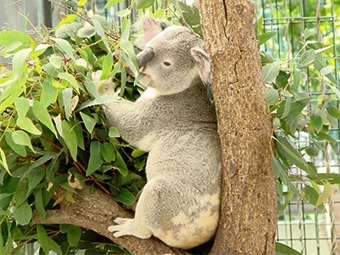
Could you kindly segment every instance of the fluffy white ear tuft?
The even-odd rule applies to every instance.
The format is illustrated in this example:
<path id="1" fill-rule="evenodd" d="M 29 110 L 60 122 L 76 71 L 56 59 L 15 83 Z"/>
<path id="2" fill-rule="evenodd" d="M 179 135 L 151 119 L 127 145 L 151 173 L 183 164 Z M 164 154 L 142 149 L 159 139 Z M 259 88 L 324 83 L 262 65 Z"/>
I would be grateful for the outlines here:
<path id="1" fill-rule="evenodd" d="M 198 72 L 202 81 L 205 85 L 211 84 L 212 80 L 212 66 L 210 58 L 208 54 L 203 50 L 197 47 L 195 47 L 191 49 L 191 55 L 193 56 L 195 63 L 196 66 L 198 70 Z"/>
<path id="2" fill-rule="evenodd" d="M 161 20 L 156 20 L 148 16 L 144 16 L 141 20 L 142 26 L 143 26 L 144 36 L 144 41 L 147 42 L 149 41 L 155 36 L 161 32 L 168 26 L 171 24 Z"/>

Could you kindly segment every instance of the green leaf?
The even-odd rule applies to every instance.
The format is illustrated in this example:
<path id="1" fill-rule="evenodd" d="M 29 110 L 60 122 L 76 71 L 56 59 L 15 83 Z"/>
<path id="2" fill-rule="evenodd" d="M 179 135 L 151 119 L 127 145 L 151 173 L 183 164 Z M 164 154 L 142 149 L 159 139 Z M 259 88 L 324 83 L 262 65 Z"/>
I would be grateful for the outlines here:
<path id="1" fill-rule="evenodd" d="M 317 132 L 315 133 L 319 133 L 322 130 L 323 126 L 323 120 L 322 116 L 321 116 L 317 114 L 315 113 L 317 112 L 313 112 L 313 114 L 311 116 L 310 127 L 314 129 Z"/>
<path id="2" fill-rule="evenodd" d="M 327 66 L 323 68 L 320 70 L 320 74 L 323 76 L 326 76 L 332 72 L 334 72 L 332 71 L 336 68 L 333 66 Z"/>
<path id="3" fill-rule="evenodd" d="M 28 180 L 28 193 L 30 193 L 41 181 L 44 178 L 45 174 L 45 169 L 41 166 L 36 168 L 30 173 Z"/>
<path id="4" fill-rule="evenodd" d="M 13 142 L 19 144 L 19 145 L 23 145 L 29 147 L 34 153 L 34 150 L 31 144 L 30 138 L 29 137 L 27 133 L 21 130 L 17 130 L 12 133 L 12 138 Z"/>
<path id="5" fill-rule="evenodd" d="M 312 168 L 307 164 L 302 156 L 297 149 L 295 149 L 285 137 L 278 135 L 276 137 L 276 148 L 282 157 L 287 160 L 294 164 L 298 167 L 307 172 L 307 173 L 311 175 L 315 174 L 315 172 L 313 168 Z"/>
<path id="6" fill-rule="evenodd" d="M 125 17 L 131 14 L 131 10 L 129 9 L 123 9 L 125 10 L 117 11 L 115 14 L 115 15 L 121 18 Z"/>
<path id="7" fill-rule="evenodd" d="M 319 150 L 317 148 L 313 147 L 309 147 L 305 150 L 308 155 L 312 157 L 317 157 L 319 154 Z"/>
<path id="8" fill-rule="evenodd" d="M 32 214 L 32 210 L 27 201 L 25 201 L 19 206 L 14 208 L 13 216 L 14 216 L 19 225 L 25 226 L 23 225 L 28 225 L 31 220 Z"/>
<path id="9" fill-rule="evenodd" d="M 63 102 L 65 111 L 65 115 L 68 120 L 71 115 L 71 105 L 73 92 L 71 88 L 67 88 L 63 90 L 62 89 Z"/>
<path id="10" fill-rule="evenodd" d="M 149 7 L 153 4 L 155 0 L 139 0 L 137 5 L 137 9 L 141 9 Z"/>
<path id="11" fill-rule="evenodd" d="M 336 107 L 332 106 L 328 106 L 330 107 L 326 107 L 328 108 L 326 109 L 330 116 L 334 117 L 332 118 L 340 119 L 340 110 Z"/>
<path id="12" fill-rule="evenodd" d="M 321 71 L 324 68 L 328 66 L 325 60 L 320 53 L 315 55 L 315 61 L 314 66 L 315 66 L 317 70 Z M 338 83 L 334 76 L 330 73 L 325 76 L 333 83 L 333 84 L 338 85 Z M 330 86 L 331 88 L 334 86 Z M 331 47 L 333 47 L 332 45 Z"/>
<path id="13" fill-rule="evenodd" d="M 330 173 L 318 173 L 318 175 L 316 176 L 311 176 L 309 175 L 306 177 L 312 181 L 316 182 L 317 184 L 322 185 L 326 182 L 329 182 L 331 184 L 339 184 L 340 182 L 340 174 Z"/>
<path id="14" fill-rule="evenodd" d="M 100 142 L 98 141 L 92 141 L 90 145 L 90 156 L 87 169 L 86 172 L 86 176 L 88 176 L 92 174 L 94 172 L 99 169 L 102 163 L 101 149 L 102 147 Z"/>
<path id="15" fill-rule="evenodd" d="M 13 73 L 17 76 L 21 76 L 24 71 L 24 67 L 27 66 L 26 61 L 26 59 L 32 51 L 31 47 L 27 49 L 23 49 L 14 54 L 12 62 L 12 67 Z"/>
<path id="16" fill-rule="evenodd" d="M 79 93 L 79 89 L 78 84 L 76 80 L 71 74 L 67 73 L 58 73 L 58 78 L 65 80 Z"/>
<path id="17" fill-rule="evenodd" d="M 61 57 L 60 56 L 52 55 L 49 59 L 49 61 L 54 67 L 58 69 L 59 68 L 62 66 L 63 61 Z"/>
<path id="18" fill-rule="evenodd" d="M 94 27 L 92 26 L 85 26 L 81 28 L 77 31 L 77 36 L 81 38 L 90 38 L 96 34 L 96 31 Z"/>
<path id="19" fill-rule="evenodd" d="M 113 64 L 113 56 L 111 54 L 107 54 L 104 59 L 103 63 L 102 72 L 100 79 L 100 80 L 104 80 L 108 78 L 110 76 Z"/>
<path id="20" fill-rule="evenodd" d="M 8 166 L 6 156 L 4 152 L 1 148 L 0 146 L 0 157 L 1 155 L 0 163 L 6 171 L 10 174 L 11 174 Z"/>
<path id="21" fill-rule="evenodd" d="M 128 169 L 126 164 L 123 159 L 121 155 L 117 150 L 116 153 L 116 160 L 117 168 L 120 174 L 125 177 L 128 175 Z"/>
<path id="22" fill-rule="evenodd" d="M 105 32 L 101 24 L 98 20 L 93 20 L 93 24 L 97 34 L 103 39 L 103 42 L 105 46 L 108 53 L 111 53 L 111 49 L 109 45 L 108 44 L 107 39 L 105 35 Z"/>
<path id="23" fill-rule="evenodd" d="M 33 112 L 35 117 L 44 125 L 51 131 L 52 131 L 55 136 L 57 137 L 57 133 L 52 121 L 51 117 L 48 111 L 39 101 L 35 100 L 33 106 Z"/>
<path id="24" fill-rule="evenodd" d="M 30 133 L 36 135 L 41 135 L 41 132 L 33 123 L 28 117 L 21 117 L 23 118 L 18 118 L 16 123 L 21 129 L 25 130 Z"/>
<path id="25" fill-rule="evenodd" d="M 273 155 L 271 155 L 271 166 L 273 170 L 276 177 L 276 178 L 280 178 L 283 183 L 290 188 L 291 191 L 297 196 L 301 197 L 301 195 L 297 188 L 296 188 L 290 180 L 286 172 L 281 165 L 278 159 Z"/>
<path id="26" fill-rule="evenodd" d="M 3 47 L 7 47 L 13 43 L 15 42 L 19 42 L 21 43 L 21 47 L 16 50 L 18 50 L 28 48 L 34 45 L 34 42 L 31 37 L 27 34 L 23 32 L 14 30 L 7 30 L 5 31 L 0 31 L 0 45 Z"/>
<path id="27" fill-rule="evenodd" d="M 88 0 L 78 0 L 78 6 L 80 6 L 81 7 L 86 5 L 87 1 Z"/>
<path id="28" fill-rule="evenodd" d="M 316 135 L 319 136 L 321 138 L 330 142 L 336 143 L 338 141 L 330 135 L 324 132 L 320 132 Z"/>
<path id="29" fill-rule="evenodd" d="M 58 94 L 58 89 L 51 84 L 52 81 L 49 79 L 45 79 L 42 86 L 42 90 L 40 100 L 40 107 L 45 108 L 46 108 L 52 103 L 56 102 Z"/>
<path id="30" fill-rule="evenodd" d="M 284 244 L 277 242 L 276 241 L 275 250 L 275 255 L 302 255 L 302 254 L 288 246 Z"/>
<path id="31" fill-rule="evenodd" d="M 81 236 L 82 232 L 81 227 L 77 226 L 69 225 L 67 232 L 67 239 L 70 246 L 78 246 Z"/>
<path id="32" fill-rule="evenodd" d="M 307 201 L 311 203 L 312 205 L 316 206 L 317 202 L 319 198 L 319 194 L 318 193 L 315 189 L 310 186 L 306 185 L 302 191 L 303 192 L 301 192 L 304 197 L 305 197 Z"/>
<path id="33" fill-rule="evenodd" d="M 107 143 L 103 143 L 102 146 L 101 154 L 105 162 L 112 162 L 116 160 L 116 150 L 112 144 L 105 142 Z"/>
<path id="34" fill-rule="evenodd" d="M 311 101 L 311 97 L 307 97 L 297 101 L 293 102 L 291 105 L 289 112 L 284 118 L 288 120 L 293 120 L 300 114 L 307 104 Z M 288 97 L 287 100 L 289 99 Z"/>
<path id="35" fill-rule="evenodd" d="M 65 120 L 63 120 L 61 124 L 62 128 L 63 137 L 67 147 L 68 148 L 71 155 L 74 160 L 77 160 L 78 145 L 77 141 L 77 137 L 75 132 L 68 122 Z"/>
<path id="36" fill-rule="evenodd" d="M 27 155 L 26 149 L 25 146 L 15 143 L 12 138 L 12 133 L 8 132 L 6 132 L 5 135 L 5 139 L 7 143 L 14 152 L 23 157 L 26 157 Z"/>
<path id="37" fill-rule="evenodd" d="M 125 188 L 122 188 L 122 189 L 118 196 L 115 197 L 115 200 L 122 203 L 127 205 L 131 205 L 135 202 L 135 198 L 134 195 Z"/>
<path id="38" fill-rule="evenodd" d="M 42 189 L 38 189 L 35 193 L 35 198 L 34 202 L 36 211 L 40 214 L 39 215 L 43 217 L 44 219 L 46 216 L 46 211 L 44 206 L 43 201 Z"/>
<path id="39" fill-rule="evenodd" d="M 279 74 L 280 70 L 280 65 L 279 61 L 276 61 L 276 62 L 269 64 L 266 65 L 262 67 L 262 70 L 263 78 L 265 82 L 270 84 L 271 83 L 275 83 L 276 79 Z"/>
<path id="40" fill-rule="evenodd" d="M 26 98 L 20 97 L 16 99 L 14 103 L 15 103 L 15 107 L 17 111 L 18 115 L 18 118 L 24 118 L 26 115 L 29 109 L 29 102 Z"/>
<path id="41" fill-rule="evenodd" d="M 105 4 L 104 9 L 105 9 L 109 8 L 119 3 L 125 1 L 123 0 L 110 0 Z"/>
<path id="42" fill-rule="evenodd" d="M 72 47 L 69 42 L 63 39 L 59 38 L 50 38 L 54 41 L 55 41 L 57 48 L 66 54 L 67 57 L 71 59 L 74 59 Z"/>
<path id="43" fill-rule="evenodd" d="M 269 106 L 274 105 L 278 102 L 279 98 L 279 94 L 277 90 L 272 88 L 265 90 L 264 94 L 266 101 Z"/>
<path id="44" fill-rule="evenodd" d="M 120 137 L 120 134 L 117 128 L 111 127 L 110 126 L 109 132 L 108 134 L 110 138 L 115 138 Z"/>
<path id="45" fill-rule="evenodd" d="M 324 185 L 324 189 L 323 191 L 319 196 L 315 206 L 317 207 L 321 205 L 322 203 L 327 202 L 328 198 L 329 198 L 332 192 L 332 187 L 330 183 L 329 182 L 325 182 Z"/>
<path id="46" fill-rule="evenodd" d="M 37 233 L 38 241 L 42 248 L 45 253 L 45 254 L 49 254 L 50 249 L 58 254 L 62 254 L 62 252 L 60 248 L 56 242 L 50 237 L 47 235 L 45 230 L 42 225 L 37 225 Z"/>
<path id="47" fill-rule="evenodd" d="M 16 206 L 18 207 L 19 206 L 27 199 L 28 195 L 28 178 L 21 178 L 16 190 L 15 197 Z"/>
<path id="48" fill-rule="evenodd" d="M 315 60 L 315 51 L 313 50 L 306 50 L 301 56 L 298 62 L 297 68 L 303 68 L 307 67 L 312 64 Z"/>
<path id="49" fill-rule="evenodd" d="M 269 33 L 265 33 L 258 36 L 259 44 L 260 45 L 264 44 L 266 42 L 272 38 L 272 37 L 278 33 L 274 32 L 267 32 Z"/>
<path id="50" fill-rule="evenodd" d="M 80 112 L 81 117 L 88 132 L 91 133 L 92 133 L 95 126 L 97 122 L 95 119 L 87 115 L 82 112 Z"/>
<path id="51" fill-rule="evenodd" d="M 131 154 L 132 157 L 137 158 L 145 154 L 147 152 L 138 149 L 134 149 Z"/>

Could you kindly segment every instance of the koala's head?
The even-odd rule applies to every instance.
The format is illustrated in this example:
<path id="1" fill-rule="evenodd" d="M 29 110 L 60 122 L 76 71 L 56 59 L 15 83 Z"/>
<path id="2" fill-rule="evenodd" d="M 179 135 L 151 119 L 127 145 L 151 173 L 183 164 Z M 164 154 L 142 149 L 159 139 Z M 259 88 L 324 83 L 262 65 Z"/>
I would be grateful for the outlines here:
<path id="1" fill-rule="evenodd" d="M 202 39 L 187 28 L 173 25 L 167 26 L 166 23 L 156 21 L 150 18 L 143 18 L 144 37 L 147 42 L 144 50 L 137 55 L 140 67 L 140 72 L 146 75 L 141 79 L 141 83 L 147 87 L 153 88 L 162 95 L 178 93 L 188 88 L 200 78 L 204 84 L 210 83 L 211 71 L 211 65 L 209 56 L 203 49 L 203 43 Z"/>

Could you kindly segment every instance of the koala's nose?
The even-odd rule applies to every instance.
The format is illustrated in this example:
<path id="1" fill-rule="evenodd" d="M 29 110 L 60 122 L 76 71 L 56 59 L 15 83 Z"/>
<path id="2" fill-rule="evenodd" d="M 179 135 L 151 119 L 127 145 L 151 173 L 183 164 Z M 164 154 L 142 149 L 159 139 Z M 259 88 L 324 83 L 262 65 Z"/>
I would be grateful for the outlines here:
<path id="1" fill-rule="evenodd" d="M 139 66 L 142 70 L 146 65 L 146 64 L 152 60 L 154 58 L 155 54 L 153 48 L 149 48 L 151 47 L 145 49 L 137 55 Z"/>

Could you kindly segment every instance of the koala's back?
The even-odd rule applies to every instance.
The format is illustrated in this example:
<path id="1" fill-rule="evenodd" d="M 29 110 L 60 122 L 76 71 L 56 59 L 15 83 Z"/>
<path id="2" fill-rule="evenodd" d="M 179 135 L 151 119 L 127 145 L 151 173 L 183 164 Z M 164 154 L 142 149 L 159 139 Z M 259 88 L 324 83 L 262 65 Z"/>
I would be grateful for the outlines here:
<path id="1" fill-rule="evenodd" d="M 137 104 L 145 110 L 145 124 L 144 128 L 148 131 L 146 135 L 136 146 L 149 150 L 146 171 L 148 181 L 137 208 L 148 208 L 152 214 L 146 212 L 141 214 L 150 216 L 149 221 L 153 222 L 152 231 L 153 235 L 160 238 L 169 245 L 184 248 L 190 248 L 209 240 L 213 235 L 217 227 L 219 214 L 220 172 L 220 165 L 221 159 L 219 138 L 217 132 L 215 112 L 207 97 L 205 88 L 202 83 L 198 84 L 177 95 L 162 96 L 147 100 L 141 99 Z"/>

